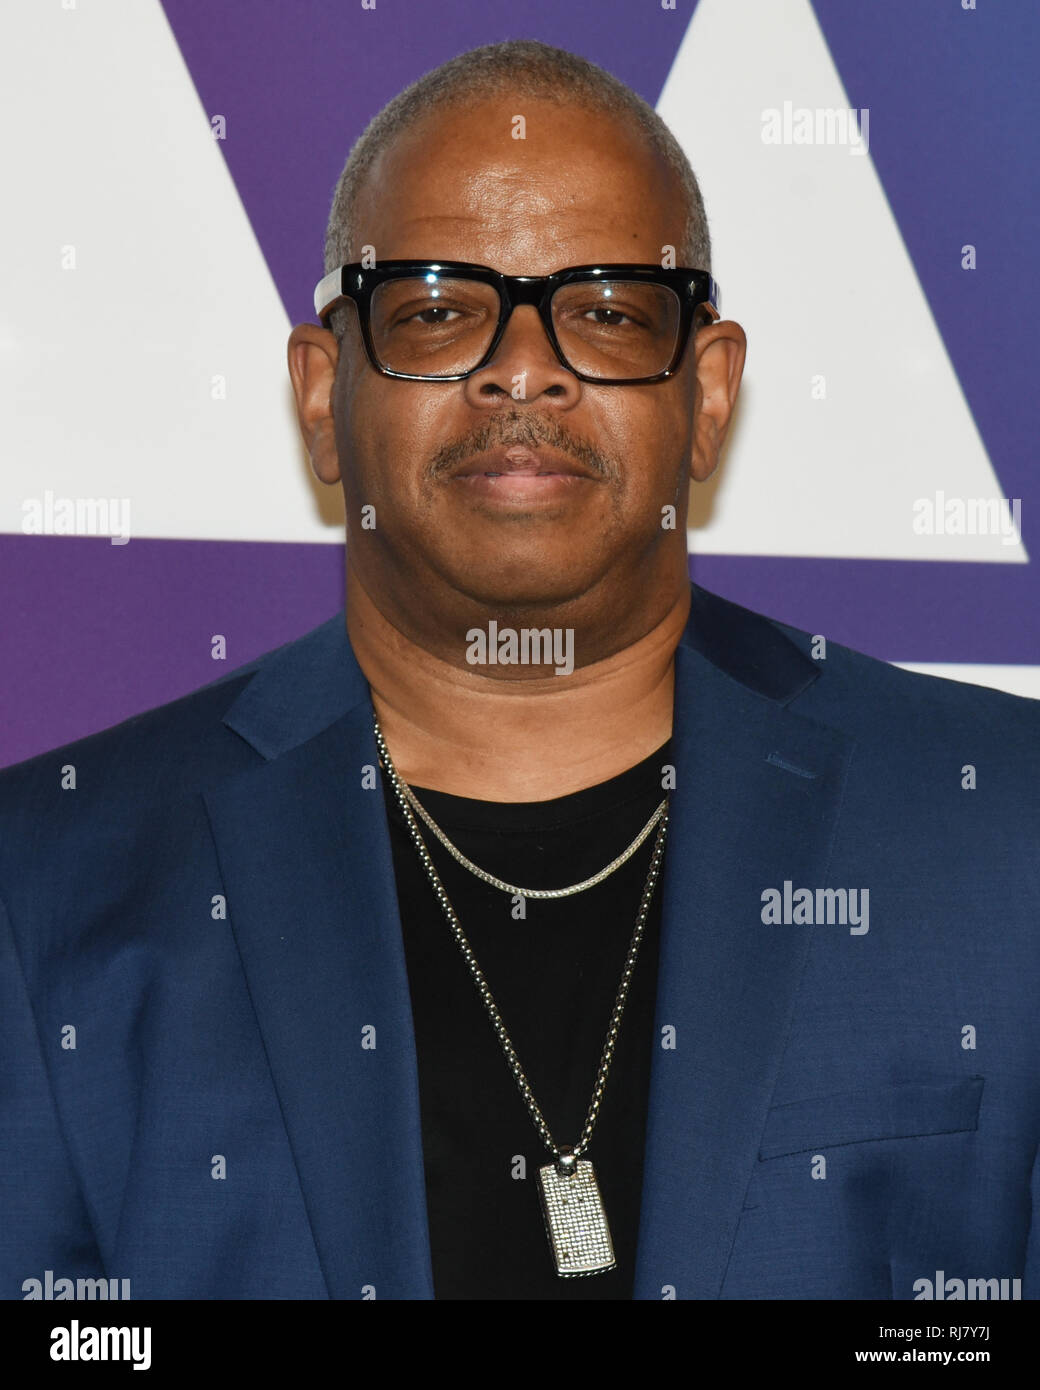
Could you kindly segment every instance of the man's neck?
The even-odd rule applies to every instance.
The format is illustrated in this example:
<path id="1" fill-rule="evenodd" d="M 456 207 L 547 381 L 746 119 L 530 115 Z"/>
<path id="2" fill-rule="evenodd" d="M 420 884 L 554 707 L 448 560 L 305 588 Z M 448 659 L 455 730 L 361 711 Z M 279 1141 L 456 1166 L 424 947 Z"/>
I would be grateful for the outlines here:
<path id="1" fill-rule="evenodd" d="M 397 771 L 409 783 L 468 798 L 506 802 L 549 800 L 607 781 L 651 755 L 671 736 L 674 689 L 674 654 L 690 611 L 689 583 L 679 586 L 675 599 L 642 637 L 611 655 L 566 675 L 518 678 L 446 661 L 404 635 L 376 606 L 355 576 L 347 577 L 347 627 L 354 653 L 370 687 L 374 707 Z"/>

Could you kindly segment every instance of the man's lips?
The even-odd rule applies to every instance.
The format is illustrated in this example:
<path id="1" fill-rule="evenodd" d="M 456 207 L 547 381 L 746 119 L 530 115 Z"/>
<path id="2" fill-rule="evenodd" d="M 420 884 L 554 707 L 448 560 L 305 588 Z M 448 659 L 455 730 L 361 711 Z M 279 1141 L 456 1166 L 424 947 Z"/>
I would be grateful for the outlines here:
<path id="1" fill-rule="evenodd" d="M 507 512 L 524 511 L 544 506 L 552 508 L 565 500 L 586 493 L 585 485 L 596 476 L 579 464 L 558 452 L 540 447 L 510 446 L 487 452 L 467 461 L 454 472 L 451 479 L 464 489 L 466 493 L 481 500 L 482 505 L 502 508 Z"/>
<path id="2" fill-rule="evenodd" d="M 512 481 L 524 478 L 558 478 L 589 479 L 594 476 L 589 470 L 561 453 L 539 447 L 512 446 L 488 452 L 466 462 L 452 474 L 452 478 L 507 478 Z"/>

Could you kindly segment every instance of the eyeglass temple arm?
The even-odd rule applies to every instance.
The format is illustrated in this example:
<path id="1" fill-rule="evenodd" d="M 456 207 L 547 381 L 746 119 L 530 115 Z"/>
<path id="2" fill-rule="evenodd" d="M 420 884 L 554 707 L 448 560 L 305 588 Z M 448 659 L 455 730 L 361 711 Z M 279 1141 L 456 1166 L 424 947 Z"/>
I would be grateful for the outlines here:
<path id="1" fill-rule="evenodd" d="M 327 274 L 318 284 L 314 293 L 314 306 L 316 315 L 321 319 L 327 313 L 333 302 L 341 296 L 342 286 L 342 267 Z"/>

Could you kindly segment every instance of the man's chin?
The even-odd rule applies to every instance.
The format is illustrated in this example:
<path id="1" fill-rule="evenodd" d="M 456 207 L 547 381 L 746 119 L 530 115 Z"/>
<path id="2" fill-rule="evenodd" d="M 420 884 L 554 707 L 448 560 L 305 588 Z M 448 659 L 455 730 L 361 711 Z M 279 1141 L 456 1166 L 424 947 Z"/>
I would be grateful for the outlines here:
<path id="1" fill-rule="evenodd" d="M 542 610 L 561 607 L 579 599 L 595 581 L 595 572 L 581 572 L 571 564 L 555 568 L 523 566 L 516 567 L 507 563 L 500 566 L 472 566 L 446 577 L 459 594 L 493 614 L 498 611 Z"/>

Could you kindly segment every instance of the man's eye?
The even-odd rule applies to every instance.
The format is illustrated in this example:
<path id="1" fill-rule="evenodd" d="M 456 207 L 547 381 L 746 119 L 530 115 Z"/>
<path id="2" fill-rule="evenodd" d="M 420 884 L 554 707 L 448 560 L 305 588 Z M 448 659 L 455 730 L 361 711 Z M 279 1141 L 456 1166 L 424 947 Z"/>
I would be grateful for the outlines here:
<path id="1" fill-rule="evenodd" d="M 597 321 L 604 326 L 618 326 L 618 321 L 622 319 L 632 322 L 630 316 L 615 308 L 599 305 L 587 311 L 585 316 L 598 314 L 611 316 L 609 320 L 601 319 Z"/>
<path id="2" fill-rule="evenodd" d="M 433 305 L 418 311 L 404 319 L 400 322 L 409 322 L 417 320 L 434 325 L 450 321 L 443 316 L 450 314 L 458 315 L 458 311 L 443 305 Z M 427 316 L 439 315 L 443 317 L 427 317 Z"/>

